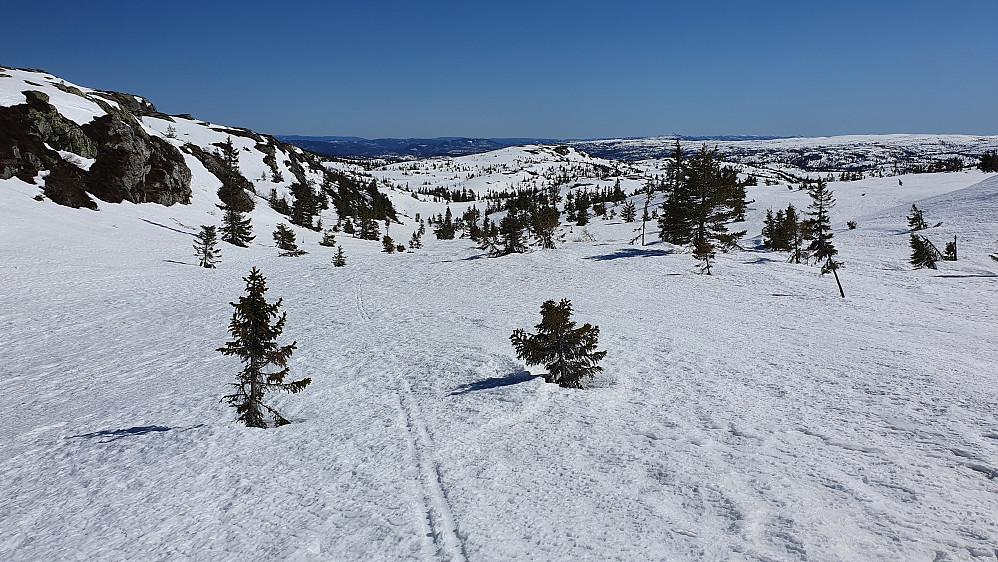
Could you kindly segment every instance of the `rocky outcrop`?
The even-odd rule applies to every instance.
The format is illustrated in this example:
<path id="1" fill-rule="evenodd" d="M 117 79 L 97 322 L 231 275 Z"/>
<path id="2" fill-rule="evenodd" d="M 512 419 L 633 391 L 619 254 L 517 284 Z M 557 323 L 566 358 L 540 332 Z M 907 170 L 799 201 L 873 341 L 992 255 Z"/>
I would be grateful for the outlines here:
<path id="1" fill-rule="evenodd" d="M 240 212 L 248 212 L 253 210 L 255 205 L 249 193 L 255 192 L 253 184 L 237 169 L 233 170 L 228 168 L 216 152 L 209 152 L 194 144 L 189 143 L 184 145 L 184 150 L 199 160 L 205 168 L 223 183 L 217 194 L 222 203 Z"/>
<path id="2" fill-rule="evenodd" d="M 108 93 L 107 97 L 117 103 L 118 108 L 106 103 L 100 105 L 109 113 L 81 126 L 62 116 L 43 92 L 25 90 L 26 103 L 10 107 L 0 107 L 0 178 L 4 179 L 16 176 L 24 181 L 35 183 L 43 170 L 44 194 L 55 202 L 74 207 L 97 208 L 91 196 L 106 202 L 116 203 L 127 200 L 138 203 L 151 202 L 167 205 L 190 203 L 192 175 L 179 150 L 165 141 L 147 134 L 131 110 L 135 109 L 140 114 L 158 114 L 152 105 L 134 96 Z M 81 157 L 77 162 L 69 161 L 59 150 Z M 92 160 L 88 167 L 80 163 Z"/>

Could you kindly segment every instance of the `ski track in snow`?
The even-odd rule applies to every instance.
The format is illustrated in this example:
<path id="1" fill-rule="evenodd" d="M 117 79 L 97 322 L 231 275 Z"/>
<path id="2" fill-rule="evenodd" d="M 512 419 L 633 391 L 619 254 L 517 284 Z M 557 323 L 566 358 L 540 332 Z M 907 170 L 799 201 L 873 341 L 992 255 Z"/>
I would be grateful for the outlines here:
<path id="1" fill-rule="evenodd" d="M 964 258 L 935 272 L 909 270 L 903 224 L 909 203 L 900 192 L 873 193 L 873 186 L 834 183 L 841 221 L 858 216 L 859 230 L 836 226 L 847 299 L 838 298 L 832 280 L 771 252 L 748 251 L 719 256 L 715 277 L 694 276 L 692 258 L 679 254 L 617 258 L 631 226 L 593 224 L 598 244 L 564 243 L 560 249 L 486 261 L 465 241 L 427 243 L 419 253 L 386 256 L 377 244 L 341 236 L 349 265 L 336 269 L 316 233 L 300 232 L 308 257 L 278 258 L 273 247 L 224 247 L 219 270 L 176 266 L 192 262 L 190 236 L 151 225 L 194 225 L 215 220 L 206 208 L 111 207 L 92 214 L 34 202 L 28 184 L 0 184 L 0 408 L 7 416 L 0 430 L 0 560 L 96 559 L 483 560 L 985 560 L 998 557 L 998 464 L 996 303 L 993 253 L 998 179 L 960 191 L 957 175 L 905 178 L 940 228 L 927 234 L 941 241 L 959 232 Z M 238 366 L 213 351 L 224 343 L 231 307 L 254 264 L 266 274 L 270 300 L 283 299 L 288 318 L 284 341 L 298 340 L 291 376 L 314 378 L 306 392 L 272 399 L 293 425 L 265 431 L 241 429 L 218 401 Z M 535 325 L 542 300 L 571 298 L 578 321 L 599 324 L 606 373 L 590 391 L 561 390 L 526 371 L 508 345 L 510 331 Z M 758 233 L 757 215 L 802 196 L 784 188 L 754 190 L 749 233 Z M 263 208 L 253 219 L 259 243 L 278 221 Z"/>

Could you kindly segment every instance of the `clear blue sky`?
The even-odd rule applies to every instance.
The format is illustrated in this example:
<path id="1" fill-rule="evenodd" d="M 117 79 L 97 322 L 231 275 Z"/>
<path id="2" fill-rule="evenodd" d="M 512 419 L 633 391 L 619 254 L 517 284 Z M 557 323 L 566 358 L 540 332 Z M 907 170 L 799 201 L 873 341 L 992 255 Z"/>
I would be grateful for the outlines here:
<path id="1" fill-rule="evenodd" d="M 592 2 L 588 1 L 320 2 L 131 2 L 6 2 L 0 39 L 0 65 L 41 68 L 81 85 L 144 95 L 167 113 L 190 113 L 202 119 L 279 134 L 417 137 L 454 136 L 580 138 L 677 134 L 819 135 L 892 132 L 998 134 L 998 0 L 952 1 L 782 1 Z"/>

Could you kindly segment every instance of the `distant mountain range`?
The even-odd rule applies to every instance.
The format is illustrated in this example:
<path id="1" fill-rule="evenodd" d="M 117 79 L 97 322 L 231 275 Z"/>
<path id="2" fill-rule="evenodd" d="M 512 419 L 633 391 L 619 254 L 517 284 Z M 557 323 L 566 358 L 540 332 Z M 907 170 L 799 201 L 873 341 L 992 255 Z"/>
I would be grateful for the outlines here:
<path id="1" fill-rule="evenodd" d="M 501 138 L 476 138 L 458 137 L 412 138 L 402 139 L 394 138 L 369 139 L 357 137 L 321 136 L 277 136 L 279 140 L 319 154 L 335 157 L 383 158 L 396 159 L 416 159 L 440 156 L 460 156 L 487 152 L 513 146 L 519 146 L 531 144 L 550 145 L 571 144 L 583 146 L 595 156 L 606 158 L 625 159 L 628 155 L 616 149 L 617 144 L 607 144 L 608 139 Z M 711 137 L 671 136 L 654 138 L 662 140 L 713 141 L 770 140 L 783 137 L 763 136 L 715 136 Z M 636 139 L 613 139 L 623 141 Z"/>

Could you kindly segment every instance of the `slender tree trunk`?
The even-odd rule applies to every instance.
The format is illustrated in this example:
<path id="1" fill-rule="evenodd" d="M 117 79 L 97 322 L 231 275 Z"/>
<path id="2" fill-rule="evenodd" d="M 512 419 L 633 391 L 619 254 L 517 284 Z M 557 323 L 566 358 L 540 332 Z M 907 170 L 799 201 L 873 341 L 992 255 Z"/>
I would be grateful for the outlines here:
<path id="1" fill-rule="evenodd" d="M 832 270 L 834 277 L 836 281 L 842 298 L 845 298 L 844 292 L 838 277 L 837 274 L 837 267 L 833 267 Z"/>

